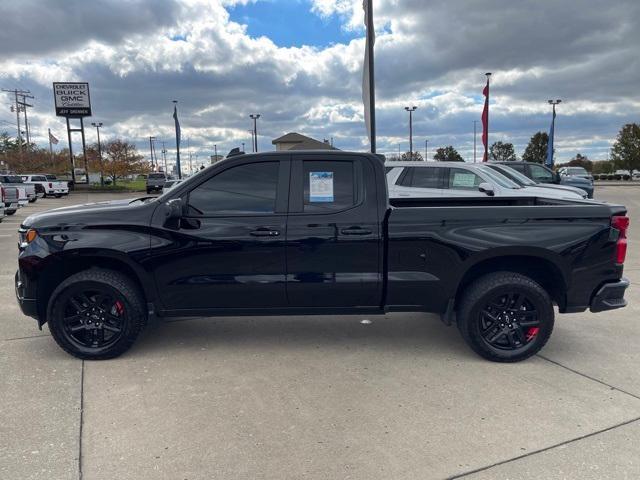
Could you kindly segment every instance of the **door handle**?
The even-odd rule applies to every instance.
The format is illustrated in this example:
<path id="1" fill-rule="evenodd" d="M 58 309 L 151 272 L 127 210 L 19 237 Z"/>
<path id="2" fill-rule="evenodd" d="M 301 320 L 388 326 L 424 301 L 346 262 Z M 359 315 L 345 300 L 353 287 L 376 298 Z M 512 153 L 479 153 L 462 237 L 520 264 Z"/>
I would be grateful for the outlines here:
<path id="1" fill-rule="evenodd" d="M 355 226 L 353 227 L 345 228 L 340 231 L 342 235 L 368 235 L 372 233 L 372 231 L 364 229 L 360 227 Z"/>
<path id="2" fill-rule="evenodd" d="M 280 232 L 278 230 L 274 230 L 267 227 L 261 227 L 250 232 L 250 235 L 258 237 L 270 237 L 279 236 Z"/>

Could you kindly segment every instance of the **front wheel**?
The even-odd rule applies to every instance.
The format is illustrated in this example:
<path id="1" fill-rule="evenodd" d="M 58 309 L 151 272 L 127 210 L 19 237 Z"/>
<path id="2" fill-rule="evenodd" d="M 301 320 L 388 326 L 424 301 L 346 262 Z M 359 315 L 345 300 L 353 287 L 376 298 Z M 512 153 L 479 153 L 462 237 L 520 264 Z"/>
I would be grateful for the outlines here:
<path id="1" fill-rule="evenodd" d="M 481 277 L 469 286 L 461 301 L 457 318 L 458 327 L 464 339 L 475 352 L 489 360 L 499 362 L 515 362 L 526 359 L 540 351 L 551 335 L 554 324 L 554 313 L 552 301 L 545 289 L 532 279 L 524 275 L 512 272 L 496 272 Z"/>
<path id="2" fill-rule="evenodd" d="M 100 269 L 90 269 L 73 275 L 62 282 L 54 291 L 49 302 L 47 313 L 48 324 L 53 337 L 60 347 L 70 354 L 82 359 L 100 360 L 117 357 L 130 348 L 146 323 L 146 317 L 143 298 L 137 286 L 127 277 L 117 272 Z"/>

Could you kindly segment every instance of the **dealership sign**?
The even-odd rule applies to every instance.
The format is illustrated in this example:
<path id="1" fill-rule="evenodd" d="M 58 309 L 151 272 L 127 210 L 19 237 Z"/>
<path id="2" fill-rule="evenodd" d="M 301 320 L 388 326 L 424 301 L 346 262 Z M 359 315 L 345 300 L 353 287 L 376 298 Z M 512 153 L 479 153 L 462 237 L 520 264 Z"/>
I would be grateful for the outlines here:
<path id="1" fill-rule="evenodd" d="M 71 83 L 61 82 L 53 82 L 56 115 L 66 117 L 82 117 L 91 116 L 91 108 L 89 90 L 89 85 L 85 82 L 75 82 Z"/>

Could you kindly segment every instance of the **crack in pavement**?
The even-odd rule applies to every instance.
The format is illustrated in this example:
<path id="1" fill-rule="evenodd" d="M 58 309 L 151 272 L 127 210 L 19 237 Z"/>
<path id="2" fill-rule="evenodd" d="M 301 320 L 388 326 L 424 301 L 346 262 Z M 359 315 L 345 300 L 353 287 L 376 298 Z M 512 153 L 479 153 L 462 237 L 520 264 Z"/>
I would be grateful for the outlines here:
<path id="1" fill-rule="evenodd" d="M 573 369 L 558 362 L 550 359 L 542 355 L 538 354 L 536 356 L 548 362 L 565 369 L 573 373 L 581 376 L 592 381 L 596 382 L 613 390 L 615 390 L 640 400 L 640 395 L 635 394 L 627 391 L 598 379 L 590 376 L 577 370 Z"/>
<path id="2" fill-rule="evenodd" d="M 43 335 L 37 335 L 20 337 L 16 337 L 0 340 L 1 341 L 6 341 L 23 340 L 35 338 L 49 337 L 49 335 L 45 334 L 41 334 Z"/>
<path id="3" fill-rule="evenodd" d="M 506 460 L 500 461 L 490 465 L 447 477 L 447 480 L 455 480 L 499 466 L 519 460 L 524 458 L 542 453 L 560 447 L 610 431 L 640 421 L 640 417 L 637 417 L 630 420 L 593 432 L 577 437 L 540 449 L 523 454 Z"/>

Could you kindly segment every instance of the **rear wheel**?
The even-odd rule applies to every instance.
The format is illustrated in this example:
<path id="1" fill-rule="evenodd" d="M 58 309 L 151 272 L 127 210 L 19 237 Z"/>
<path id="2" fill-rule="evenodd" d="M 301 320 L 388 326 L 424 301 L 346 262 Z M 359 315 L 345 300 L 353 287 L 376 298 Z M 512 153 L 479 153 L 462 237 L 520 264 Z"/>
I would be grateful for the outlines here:
<path id="1" fill-rule="evenodd" d="M 5 210 L 6 215 L 10 216 L 16 213 L 16 210 Z"/>
<path id="2" fill-rule="evenodd" d="M 496 272 L 482 277 L 471 284 L 462 298 L 458 312 L 458 327 L 464 339 L 475 352 L 488 360 L 500 362 L 514 362 L 523 360 L 537 353 L 547 342 L 552 332 L 554 323 L 554 313 L 552 301 L 547 292 L 534 280 L 524 275 L 511 272 Z"/>
<path id="3" fill-rule="evenodd" d="M 51 333 L 58 345 L 70 354 L 82 359 L 92 359 L 96 360 L 114 358 L 128 350 L 135 341 L 146 321 L 143 298 L 135 284 L 127 277 L 117 272 L 99 269 L 91 269 L 73 275 L 61 283 L 52 294 L 49 304 L 47 318 Z"/>

